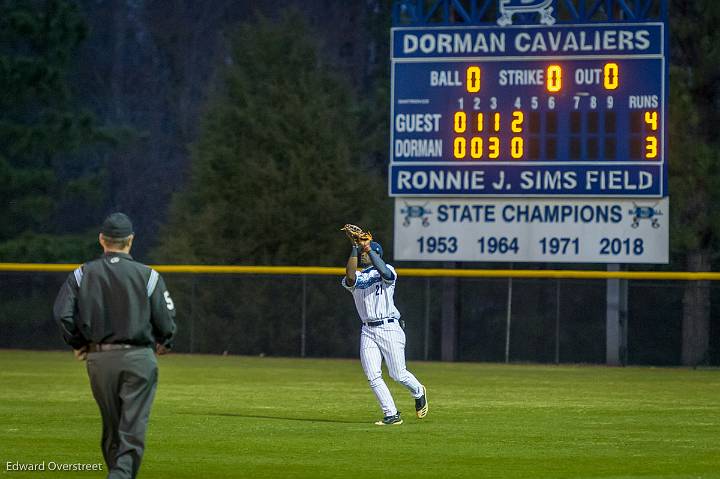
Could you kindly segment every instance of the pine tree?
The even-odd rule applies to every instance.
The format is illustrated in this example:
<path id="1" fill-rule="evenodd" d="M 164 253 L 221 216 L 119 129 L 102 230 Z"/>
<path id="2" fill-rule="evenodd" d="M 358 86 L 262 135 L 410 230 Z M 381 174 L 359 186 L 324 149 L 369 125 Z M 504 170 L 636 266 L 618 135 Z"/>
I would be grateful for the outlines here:
<path id="1" fill-rule="evenodd" d="M 245 24 L 232 40 L 230 59 L 204 117 L 199 141 L 194 145 L 190 188 L 175 199 L 171 221 L 165 235 L 165 256 L 172 252 L 204 262 L 243 264 L 336 264 L 344 256 L 337 251 L 346 241 L 338 230 L 345 222 L 355 222 L 373 230 L 389 212 L 381 175 L 369 168 L 371 161 L 363 155 L 359 134 L 364 117 L 362 108 L 347 84 L 322 62 L 301 17 L 296 14 L 276 23 L 260 18 L 257 24 Z"/>
<path id="2" fill-rule="evenodd" d="M 351 248 L 340 229 L 348 221 L 376 231 L 387 231 L 391 213 L 381 174 L 373 166 L 364 136 L 372 134 L 373 124 L 365 124 L 368 114 L 346 81 L 321 59 L 319 48 L 299 14 L 290 14 L 275 23 L 261 17 L 256 23 L 243 25 L 231 40 L 230 55 L 204 116 L 199 140 L 193 147 L 190 185 L 174 198 L 169 225 L 164 229 L 158 259 L 165 262 L 254 265 L 316 265 L 343 266 Z M 207 352 L 295 355 L 299 350 L 301 278 L 260 278 L 244 277 L 212 282 L 212 288 L 195 288 L 194 316 L 201 324 L 194 328 L 204 332 L 195 349 Z M 308 298 L 309 355 L 353 355 L 346 339 L 356 328 L 352 302 L 339 285 L 339 278 L 307 278 L 312 293 Z M 334 328 L 323 328 L 323 334 L 312 334 L 312 330 L 332 321 Z M 191 290 L 179 294 L 191 298 Z"/>
<path id="3" fill-rule="evenodd" d="M 67 79 L 73 54 L 86 35 L 85 24 L 75 4 L 64 0 L 31 1 L 7 0 L 0 3 L 0 130 L 0 202 L 3 212 L 0 224 L 0 259 L 8 261 L 32 261 L 79 260 L 90 247 L 88 240 L 77 237 L 59 237 L 63 223 L 56 214 L 59 205 L 81 199 L 95 201 L 99 195 L 99 172 L 87 172 L 84 165 L 76 163 L 72 153 L 92 141 L 98 133 L 90 115 L 75 108 Z"/>
<path id="4" fill-rule="evenodd" d="M 720 31 L 716 28 L 720 18 L 720 4 L 710 0 L 691 2 L 678 0 L 671 3 L 671 45 L 672 49 L 670 103 L 670 183 L 673 250 L 682 252 L 688 271 L 709 271 L 717 255 L 718 241 L 720 237 L 720 212 L 714 207 L 720 203 L 720 141 L 716 132 L 720 121 L 720 71 L 717 66 L 720 61 Z M 708 282 L 687 282 L 683 299 L 683 326 L 682 363 L 693 366 L 708 359 L 710 330 L 710 291 Z"/>

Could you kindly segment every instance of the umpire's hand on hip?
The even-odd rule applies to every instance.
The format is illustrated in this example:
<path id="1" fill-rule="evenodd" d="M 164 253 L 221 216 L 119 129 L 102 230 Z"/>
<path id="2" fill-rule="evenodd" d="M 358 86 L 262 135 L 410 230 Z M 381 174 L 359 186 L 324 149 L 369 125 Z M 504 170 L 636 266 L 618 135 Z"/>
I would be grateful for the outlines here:
<path id="1" fill-rule="evenodd" d="M 77 349 L 73 349 L 73 352 L 76 359 L 80 361 L 83 361 L 87 359 L 88 350 L 88 346 L 87 345 Z"/>
<path id="2" fill-rule="evenodd" d="M 160 355 L 164 355 L 170 352 L 170 349 L 159 343 L 156 343 L 156 354 Z"/>

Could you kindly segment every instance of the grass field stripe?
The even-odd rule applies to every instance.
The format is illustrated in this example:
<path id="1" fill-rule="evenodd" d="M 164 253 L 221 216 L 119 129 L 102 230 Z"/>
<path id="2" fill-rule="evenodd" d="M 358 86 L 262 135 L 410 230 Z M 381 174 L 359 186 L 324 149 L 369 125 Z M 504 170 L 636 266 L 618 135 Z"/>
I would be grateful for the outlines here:
<path id="1" fill-rule="evenodd" d="M 457 478 L 530 479 L 720 479 L 720 370 L 716 368 L 508 364 L 414 361 L 410 365 L 432 395 L 433 413 L 423 420 L 415 419 L 413 402 L 407 397 L 396 396 L 405 420 L 401 427 L 380 427 L 373 424 L 381 416 L 356 359 L 290 358 L 205 354 L 172 354 L 159 357 L 160 379 L 150 421 L 147 445 L 140 477 L 156 479 L 286 478 L 291 479 L 376 478 L 413 479 Z M 47 471 L 38 473 L 5 472 L 12 465 L 36 463 L 94 464 L 103 461 L 99 448 L 101 421 L 89 387 L 86 367 L 67 351 L 0 350 L 0 478 L 93 479 L 106 476 L 106 472 Z M 391 393 L 404 389 L 388 382 Z"/>

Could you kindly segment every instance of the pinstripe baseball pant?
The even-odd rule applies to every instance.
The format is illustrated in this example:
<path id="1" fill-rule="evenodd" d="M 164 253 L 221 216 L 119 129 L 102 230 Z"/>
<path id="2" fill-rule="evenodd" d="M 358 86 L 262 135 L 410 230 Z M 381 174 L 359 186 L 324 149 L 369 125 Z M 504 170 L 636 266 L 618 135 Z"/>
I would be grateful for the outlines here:
<path id="1" fill-rule="evenodd" d="M 415 399 L 422 396 L 422 388 L 420 383 L 413 374 L 406 369 L 405 356 L 405 349 L 406 337 L 404 332 L 397 322 L 374 326 L 363 325 L 360 338 L 360 354 L 361 362 L 364 372 L 385 416 L 394 415 L 397 411 L 393 398 L 382 376 L 382 361 L 384 358 L 390 377 L 407 388 Z"/>

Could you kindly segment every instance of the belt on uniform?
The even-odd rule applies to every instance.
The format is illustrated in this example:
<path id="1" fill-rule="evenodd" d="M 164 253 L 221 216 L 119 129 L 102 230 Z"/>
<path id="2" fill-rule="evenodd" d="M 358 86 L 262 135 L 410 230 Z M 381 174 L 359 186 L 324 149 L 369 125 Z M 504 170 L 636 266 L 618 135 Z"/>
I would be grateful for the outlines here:
<path id="1" fill-rule="evenodd" d="M 385 320 L 369 321 L 364 321 L 363 323 L 368 326 L 373 326 L 371 327 L 379 326 L 386 323 L 391 323 L 395 322 L 395 318 L 390 318 Z"/>
<path id="2" fill-rule="evenodd" d="M 102 352 L 106 351 L 119 350 L 130 349 L 138 346 L 135 345 L 127 344 L 123 343 L 102 343 L 98 344 L 90 344 L 88 347 L 88 352 Z"/>

